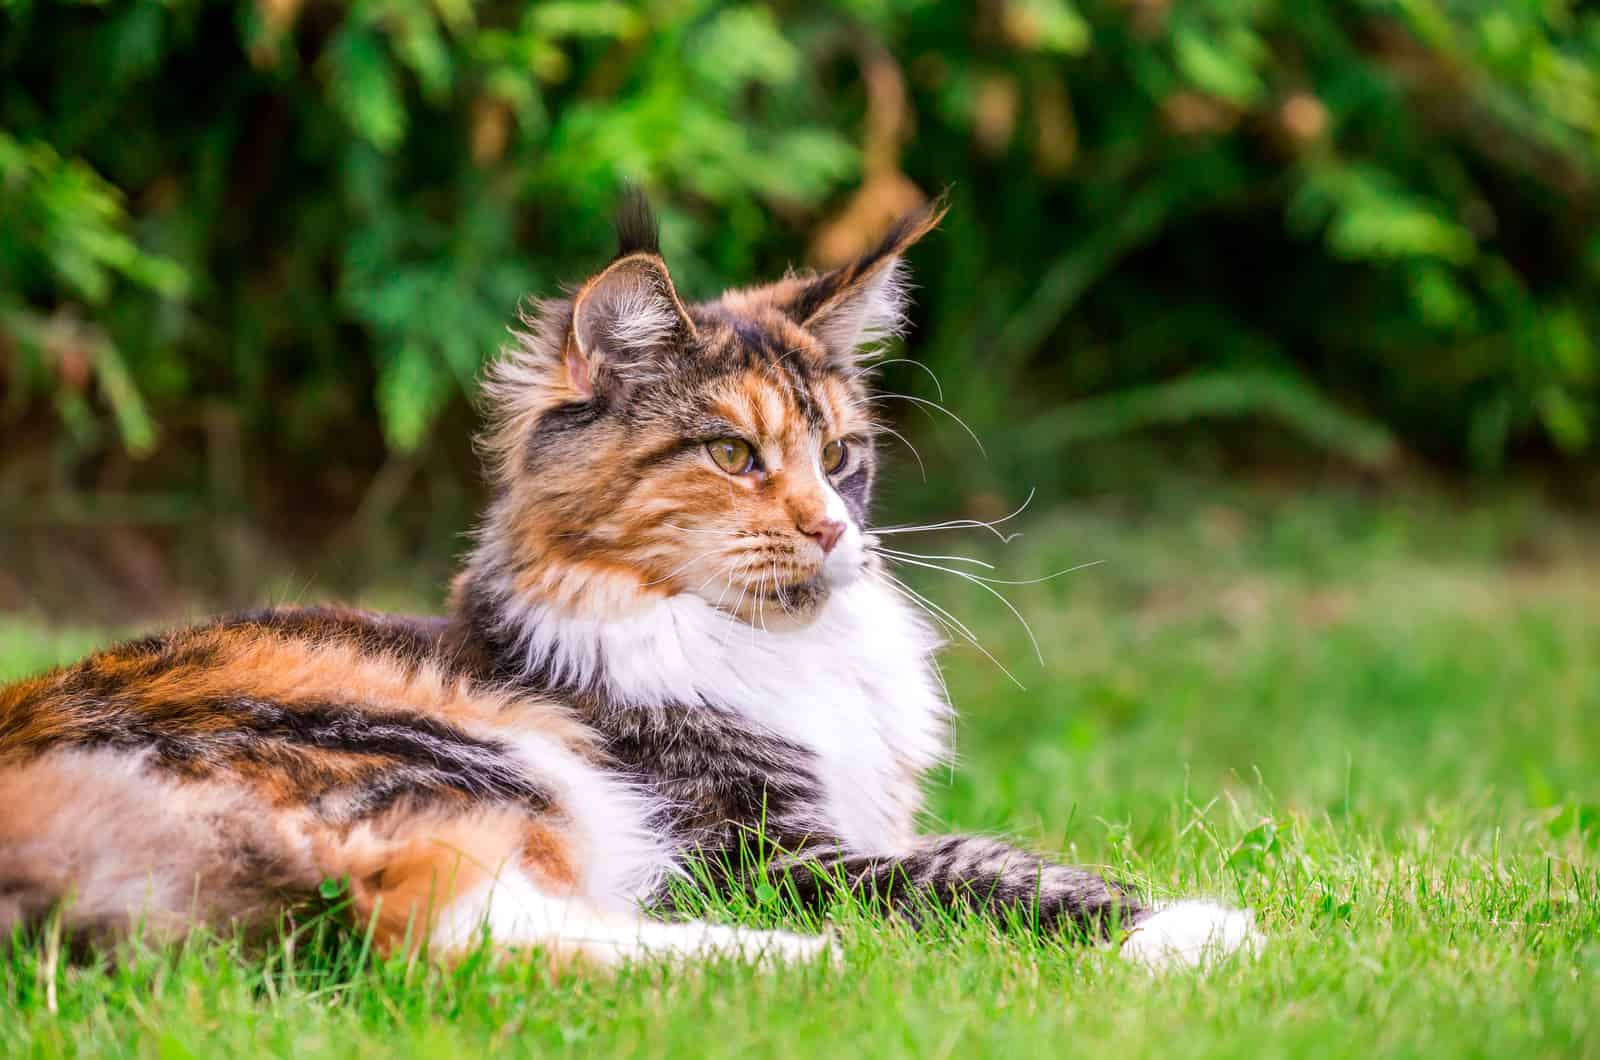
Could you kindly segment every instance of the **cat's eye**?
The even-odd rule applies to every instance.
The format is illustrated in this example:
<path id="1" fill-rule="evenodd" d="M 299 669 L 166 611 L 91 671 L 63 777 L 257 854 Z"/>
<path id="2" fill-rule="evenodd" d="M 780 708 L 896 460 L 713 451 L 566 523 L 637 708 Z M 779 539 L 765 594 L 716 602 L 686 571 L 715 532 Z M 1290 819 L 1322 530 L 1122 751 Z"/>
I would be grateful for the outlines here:
<path id="1" fill-rule="evenodd" d="M 843 439 L 836 439 L 823 446 L 821 453 L 821 460 L 824 471 L 829 474 L 835 473 L 842 468 L 846 460 L 848 453 L 847 445 Z"/>
<path id="2" fill-rule="evenodd" d="M 707 451 L 714 463 L 725 472 L 735 475 L 747 474 L 755 468 L 755 456 L 750 444 L 739 438 L 724 438 L 712 441 L 706 444 Z"/>

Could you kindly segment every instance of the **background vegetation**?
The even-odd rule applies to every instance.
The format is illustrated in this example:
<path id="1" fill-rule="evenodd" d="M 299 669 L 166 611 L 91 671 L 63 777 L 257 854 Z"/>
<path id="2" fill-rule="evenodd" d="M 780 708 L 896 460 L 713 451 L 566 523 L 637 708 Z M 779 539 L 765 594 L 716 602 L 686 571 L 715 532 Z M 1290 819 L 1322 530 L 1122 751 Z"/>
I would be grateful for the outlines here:
<path id="1" fill-rule="evenodd" d="M 1599 420 L 1600 12 L 1569 1 L 1497 4 L 1452 0 L 988 0 L 973 4 L 870 0 L 831 5 L 420 0 L 46 3 L 10 0 L 0 5 L 0 514 L 18 556 L 26 528 L 59 549 L 64 528 L 222 527 L 204 549 L 207 570 L 248 567 L 250 533 L 324 546 L 384 528 L 435 543 L 463 524 L 474 504 L 469 395 L 521 296 L 580 278 L 609 253 L 608 214 L 624 177 L 641 182 L 662 206 L 669 257 L 686 291 L 703 296 L 799 262 L 835 261 L 924 194 L 949 186 L 956 205 L 943 232 L 916 253 L 921 302 L 911 355 L 936 372 L 948 401 L 990 444 L 991 460 L 948 448 L 932 476 L 939 504 L 1078 487 L 1123 470 L 1091 442 L 1201 420 L 1243 453 L 1331 451 L 1340 464 L 1383 471 L 1410 454 L 1436 466 L 1482 473 L 1514 461 L 1591 469 Z M 912 366 L 893 366 L 891 388 L 934 398 L 932 384 Z"/>

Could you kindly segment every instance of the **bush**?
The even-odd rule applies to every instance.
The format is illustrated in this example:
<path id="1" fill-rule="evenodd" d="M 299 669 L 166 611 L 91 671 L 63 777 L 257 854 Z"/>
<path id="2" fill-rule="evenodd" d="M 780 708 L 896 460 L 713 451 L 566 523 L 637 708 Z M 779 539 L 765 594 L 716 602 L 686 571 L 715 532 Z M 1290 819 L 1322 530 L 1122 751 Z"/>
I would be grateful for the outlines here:
<path id="1" fill-rule="evenodd" d="M 1492 5 L 1453 0 L 1270 3 L 1265 0 L 1005 0 L 975 5 L 879 0 L 843 4 L 319 2 L 42 4 L 0 4 L 0 366 L 6 389 L 0 444 L 37 454 L 81 485 L 117 481 L 208 494 L 218 489 L 215 461 L 199 458 L 219 419 L 301 487 L 363 481 L 386 455 L 426 461 L 523 294 L 581 278 L 608 251 L 607 216 L 624 177 L 644 183 L 663 208 L 667 253 L 686 291 L 702 296 L 800 260 L 832 261 L 925 191 L 951 186 L 955 203 L 944 233 L 918 253 L 921 322 L 912 352 L 941 377 L 953 403 L 1020 466 L 1086 438 L 1201 417 L 1264 415 L 1365 465 L 1390 461 L 1399 442 L 1442 461 L 1493 467 L 1511 453 L 1570 459 L 1591 452 L 1595 428 L 1600 140 L 1600 15 L 1575 4 Z"/>

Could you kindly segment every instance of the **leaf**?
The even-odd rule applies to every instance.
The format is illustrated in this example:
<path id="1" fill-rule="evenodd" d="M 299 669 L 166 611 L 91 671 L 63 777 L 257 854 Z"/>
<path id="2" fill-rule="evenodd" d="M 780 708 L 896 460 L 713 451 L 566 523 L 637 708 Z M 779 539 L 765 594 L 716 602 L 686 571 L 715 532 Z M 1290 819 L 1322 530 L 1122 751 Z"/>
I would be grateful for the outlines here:
<path id="1" fill-rule="evenodd" d="M 1594 342 L 1589 333 L 1582 316 L 1569 305 L 1564 305 L 1546 312 L 1543 318 L 1544 331 L 1554 365 L 1564 379 L 1575 383 L 1588 384 L 1595 381 L 1597 374 Z"/>
<path id="2" fill-rule="evenodd" d="M 1240 873 L 1254 873 L 1262 871 L 1266 866 L 1269 858 L 1280 850 L 1275 823 L 1269 819 L 1263 821 L 1245 834 L 1235 846 L 1227 860 L 1228 867 Z"/>
<path id="3" fill-rule="evenodd" d="M 412 452 L 419 448 L 454 391 L 450 374 L 423 345 L 413 342 L 401 347 L 393 358 L 381 367 L 377 383 L 376 400 L 385 437 L 392 448 L 400 452 Z"/>
<path id="4" fill-rule="evenodd" d="M 1353 902 L 1347 899 L 1341 900 L 1330 893 L 1324 893 L 1315 907 L 1320 918 L 1328 921 L 1347 922 L 1351 919 L 1353 911 Z"/>
<path id="5" fill-rule="evenodd" d="M 644 30 L 645 20 L 629 3 L 597 2 L 547 2 L 534 5 L 529 16 L 531 25 L 537 32 L 554 37 L 581 37 L 626 38 L 635 36 Z"/>
<path id="6" fill-rule="evenodd" d="M 1081 55 L 1088 51 L 1091 40 L 1091 26 L 1078 10 L 1065 0 L 1010 0 L 1005 5 L 1005 19 L 1012 38 L 1030 49 L 1067 55 Z"/>
<path id="7" fill-rule="evenodd" d="M 402 19 L 392 36 L 396 56 L 416 74 L 424 97 L 435 106 L 444 103 L 448 98 L 454 75 L 454 62 L 448 44 L 433 21 L 421 16 Z"/>
<path id="8" fill-rule="evenodd" d="M 1198 89 L 1242 106 L 1249 106 L 1261 100 L 1266 94 L 1266 86 L 1248 59 L 1236 50 L 1225 49 L 1218 41 L 1194 29 L 1184 27 L 1175 32 L 1173 41 L 1174 55 L 1180 72 Z"/>
<path id="9" fill-rule="evenodd" d="M 96 376 L 101 392 L 110 406 L 124 446 L 135 457 L 146 457 L 155 450 L 158 439 L 157 428 L 119 352 L 110 340 L 102 337 L 93 341 L 93 356 Z"/>
<path id="10" fill-rule="evenodd" d="M 1422 319 L 1435 328 L 1455 332 L 1466 332 L 1476 328 L 1479 318 L 1476 302 L 1471 294 L 1457 279 L 1452 269 L 1438 263 L 1424 262 L 1411 273 L 1408 289 L 1412 302 Z"/>
<path id="11" fill-rule="evenodd" d="M 697 76 L 725 97 L 747 84 L 782 85 L 794 79 L 802 69 L 802 54 L 784 36 L 775 17 L 767 7 L 739 6 L 720 13 L 697 37 L 689 59 Z"/>
<path id="12" fill-rule="evenodd" d="M 1559 386 L 1551 385 L 1541 389 L 1534 400 L 1541 422 L 1556 445 L 1566 451 L 1573 452 L 1586 448 L 1590 440 L 1590 429 L 1587 415 L 1569 391 Z"/>
<path id="13" fill-rule="evenodd" d="M 405 137 L 408 119 L 398 77 L 381 41 L 369 30 L 347 23 L 329 44 L 326 61 L 331 72 L 329 94 L 335 107 L 361 136 L 382 152 L 393 151 Z"/>
<path id="14" fill-rule="evenodd" d="M 1287 217 L 1291 228 L 1308 234 L 1325 225 L 1325 243 L 1336 256 L 1352 260 L 1384 261 L 1433 258 L 1456 264 L 1469 263 L 1477 254 L 1477 239 L 1463 225 L 1447 216 L 1438 202 L 1412 192 L 1391 174 L 1369 165 L 1336 165 L 1314 167 L 1291 198 Z"/>
<path id="15" fill-rule="evenodd" d="M 1476 251 L 1476 241 L 1463 227 L 1436 215 L 1433 211 L 1416 203 L 1399 200 L 1369 200 L 1341 213 L 1329 227 L 1327 240 L 1331 249 L 1340 256 L 1352 259 L 1377 260 L 1408 257 L 1434 257 L 1458 263 L 1470 260 Z"/>

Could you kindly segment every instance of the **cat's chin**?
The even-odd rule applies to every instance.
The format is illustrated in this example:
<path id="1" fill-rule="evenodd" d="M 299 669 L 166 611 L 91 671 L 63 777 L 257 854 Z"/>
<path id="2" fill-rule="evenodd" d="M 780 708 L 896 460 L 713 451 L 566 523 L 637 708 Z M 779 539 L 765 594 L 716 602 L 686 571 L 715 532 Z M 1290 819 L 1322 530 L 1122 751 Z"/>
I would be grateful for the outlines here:
<path id="1" fill-rule="evenodd" d="M 841 580 L 826 573 L 820 573 L 813 578 L 791 583 L 757 594 L 749 594 L 734 607 L 726 606 L 726 599 L 705 596 L 706 602 L 744 623 L 763 630 L 776 631 L 803 628 L 813 623 L 824 608 L 834 591 L 842 587 Z"/>

